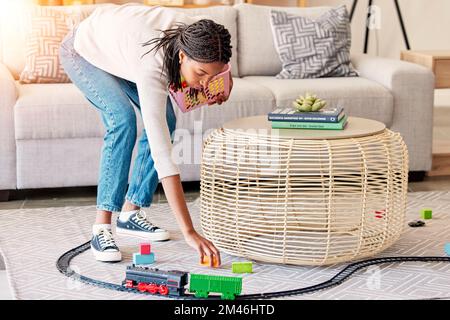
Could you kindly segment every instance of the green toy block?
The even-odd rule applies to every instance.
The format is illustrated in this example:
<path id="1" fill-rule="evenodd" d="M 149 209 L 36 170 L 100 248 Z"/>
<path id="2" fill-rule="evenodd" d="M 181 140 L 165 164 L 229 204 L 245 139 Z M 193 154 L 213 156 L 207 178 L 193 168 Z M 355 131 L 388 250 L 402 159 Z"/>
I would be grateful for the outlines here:
<path id="1" fill-rule="evenodd" d="M 136 265 L 142 265 L 151 264 L 155 262 L 155 260 L 154 253 L 146 254 L 145 255 L 138 253 L 133 253 L 133 263 Z"/>
<path id="2" fill-rule="evenodd" d="M 252 262 L 233 262 L 232 265 L 232 272 L 235 273 L 252 273 Z"/>
<path id="3" fill-rule="evenodd" d="M 421 210 L 421 218 L 424 219 L 432 219 L 432 209 L 424 208 L 422 209 Z"/>

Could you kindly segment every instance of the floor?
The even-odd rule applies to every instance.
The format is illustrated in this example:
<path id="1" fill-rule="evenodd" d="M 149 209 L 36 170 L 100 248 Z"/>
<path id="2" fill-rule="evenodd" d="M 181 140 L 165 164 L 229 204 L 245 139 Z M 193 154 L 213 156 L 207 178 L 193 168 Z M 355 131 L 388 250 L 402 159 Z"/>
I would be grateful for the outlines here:
<path id="1" fill-rule="evenodd" d="M 57 207 L 72 206 L 90 206 L 96 204 L 96 187 L 82 187 L 80 188 L 66 188 L 50 189 L 20 190 L 15 192 L 11 195 L 11 199 L 7 202 L 0 202 L 0 211 L 6 209 L 35 208 Z M 0 300 L 12 300 L 12 296 L 6 274 L 5 266 L 0 254 Z M 199 182 L 182 182 L 186 200 L 191 201 L 197 199 L 199 195 L 200 186 Z M 153 199 L 154 203 L 167 201 L 160 183 Z"/>
<path id="2" fill-rule="evenodd" d="M 34 190 L 23 190 L 13 194 L 12 200 L 5 202 L 0 202 L 0 214 L 2 209 L 33 208 L 72 206 L 88 206 L 95 205 L 96 201 L 96 187 L 85 187 L 81 188 L 42 189 Z M 424 181 L 420 182 L 411 182 L 408 186 L 408 191 L 413 192 L 421 191 L 444 190 L 450 190 L 450 175 L 443 177 L 425 177 Z M 4 264 L 0 255 L 0 300 L 7 300 L 12 298 L 8 283 Z M 188 182 L 183 184 L 186 200 L 193 200 L 199 197 L 199 193 L 200 187 L 198 182 Z M 160 184 L 154 196 L 154 202 L 167 202 L 163 191 Z"/>
<path id="3" fill-rule="evenodd" d="M 13 193 L 9 202 L 0 202 L 0 211 L 4 209 L 32 208 L 72 206 L 88 206 L 95 205 L 96 201 L 96 187 L 84 187 L 78 188 L 41 189 L 35 190 L 21 190 Z M 434 137 L 433 152 L 444 153 L 450 154 L 450 90 L 436 90 L 434 118 Z M 407 190 L 411 192 L 426 191 L 450 190 L 450 176 L 427 176 L 422 182 L 410 182 Z M 0 300 L 12 299 L 7 278 L 4 264 L 0 255 Z M 200 186 L 199 182 L 187 182 L 183 184 L 186 200 L 195 200 L 199 195 Z M 154 202 L 167 202 L 166 198 L 162 189 L 161 185 L 159 185 L 154 197 Z"/>

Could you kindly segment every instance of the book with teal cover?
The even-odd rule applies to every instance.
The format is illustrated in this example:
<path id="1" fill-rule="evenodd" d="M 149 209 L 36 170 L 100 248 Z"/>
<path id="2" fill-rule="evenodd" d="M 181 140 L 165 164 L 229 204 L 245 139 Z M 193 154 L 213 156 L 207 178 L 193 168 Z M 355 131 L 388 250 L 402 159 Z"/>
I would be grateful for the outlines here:
<path id="1" fill-rule="evenodd" d="M 304 122 L 296 121 L 292 122 L 288 121 L 271 121 L 272 128 L 277 129 L 313 129 L 336 130 L 343 130 L 347 122 L 348 115 L 345 115 L 340 121 L 336 123 L 326 122 Z"/>
<path id="2" fill-rule="evenodd" d="M 298 121 L 307 122 L 339 122 L 345 114 L 344 112 L 344 108 L 342 107 L 325 108 L 318 111 L 312 112 L 300 112 L 291 107 L 292 108 L 279 108 L 272 111 L 268 113 L 268 121 L 287 121 L 294 122 Z"/>

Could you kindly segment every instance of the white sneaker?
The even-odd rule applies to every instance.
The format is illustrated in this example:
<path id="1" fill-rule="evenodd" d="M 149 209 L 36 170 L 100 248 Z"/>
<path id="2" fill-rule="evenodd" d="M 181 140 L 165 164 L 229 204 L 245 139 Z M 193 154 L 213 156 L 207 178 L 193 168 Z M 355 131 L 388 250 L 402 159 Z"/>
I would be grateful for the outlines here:
<path id="1" fill-rule="evenodd" d="M 152 241 L 162 241 L 170 239 L 169 232 L 154 225 L 149 221 L 147 220 L 146 213 L 142 210 L 135 210 L 128 212 L 122 212 L 117 220 L 117 226 L 116 231 L 118 235 L 130 236 Z"/>
<path id="2" fill-rule="evenodd" d="M 110 225 L 104 224 L 97 224 L 93 226 L 93 236 L 91 240 L 91 250 L 93 253 L 96 260 L 106 262 L 117 262 L 122 260 L 121 253 L 114 240 L 111 232 Z"/>

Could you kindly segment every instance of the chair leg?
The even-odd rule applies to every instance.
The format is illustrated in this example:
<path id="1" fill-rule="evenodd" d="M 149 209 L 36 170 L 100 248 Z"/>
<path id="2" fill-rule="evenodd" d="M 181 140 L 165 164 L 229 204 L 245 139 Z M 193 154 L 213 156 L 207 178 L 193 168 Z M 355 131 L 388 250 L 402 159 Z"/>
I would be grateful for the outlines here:
<path id="1" fill-rule="evenodd" d="M 9 190 L 0 190 L 0 202 L 5 202 L 9 200 L 10 192 Z"/>

